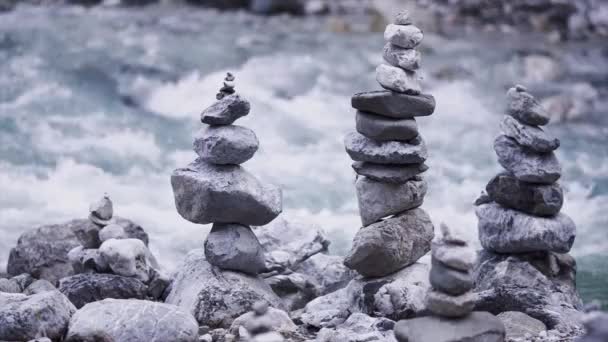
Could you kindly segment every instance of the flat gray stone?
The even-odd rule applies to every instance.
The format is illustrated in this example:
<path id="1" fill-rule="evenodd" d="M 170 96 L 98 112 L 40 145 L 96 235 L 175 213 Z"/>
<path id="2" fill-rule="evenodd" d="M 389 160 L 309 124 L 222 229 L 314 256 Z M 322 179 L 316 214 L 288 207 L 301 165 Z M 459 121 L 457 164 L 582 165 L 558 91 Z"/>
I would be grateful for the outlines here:
<path id="1" fill-rule="evenodd" d="M 523 124 L 511 116 L 505 115 L 500 124 L 500 128 L 505 135 L 515 140 L 520 145 L 538 152 L 543 153 L 550 152 L 557 149 L 560 145 L 559 139 L 551 137 L 540 127 Z"/>
<path id="2" fill-rule="evenodd" d="M 506 311 L 508 312 L 503 312 L 497 315 L 497 318 L 501 320 L 505 327 L 507 339 L 525 339 L 527 334 L 534 336 L 538 336 L 542 331 L 546 331 L 547 329 L 546 325 L 542 322 L 522 312 L 512 311 Z"/>
<path id="3" fill-rule="evenodd" d="M 29 285 L 24 289 L 23 294 L 28 295 L 32 295 L 44 292 L 53 291 L 57 290 L 57 289 L 53 284 L 46 280 L 42 279 L 38 280 L 36 280 Z"/>
<path id="4" fill-rule="evenodd" d="M 281 190 L 273 185 L 262 183 L 238 165 L 212 165 L 199 159 L 185 168 L 178 169 L 173 172 L 171 179 L 177 210 L 182 217 L 191 222 L 200 224 L 217 223 L 237 223 L 245 225 L 265 225 L 278 216 L 282 210 L 282 197 Z"/>
<path id="5" fill-rule="evenodd" d="M 151 254 L 142 241 L 138 239 L 111 239 L 104 242 L 99 249 L 101 255 L 113 273 L 127 277 L 133 277 L 145 283 L 150 280 L 150 273 L 153 263 Z"/>
<path id="6" fill-rule="evenodd" d="M 352 132 L 347 134 L 344 140 L 345 148 L 352 160 L 357 161 L 368 162 L 380 164 L 418 164 L 423 163 L 426 159 L 428 154 L 424 140 L 419 136 L 407 142 L 393 141 L 378 141 L 368 138 L 357 132 Z"/>
<path id="7" fill-rule="evenodd" d="M 428 310 L 438 316 L 456 318 L 467 316 L 472 312 L 475 306 L 476 296 L 472 291 L 461 295 L 453 296 L 433 289 L 427 292 L 426 303 Z"/>
<path id="8" fill-rule="evenodd" d="M 233 125 L 226 125 L 224 126 L 211 126 L 201 129 L 197 134 L 193 144 L 194 150 L 200 157 L 203 161 L 214 164 L 241 164 L 252 158 L 259 147 L 259 143 L 256 134 L 250 129 L 245 127 Z"/>
<path id="9" fill-rule="evenodd" d="M 213 265 L 222 269 L 239 271 L 254 275 L 260 273 L 265 267 L 265 260 L 263 248 L 253 232 L 249 227 L 238 224 L 229 224 L 215 223 L 205 242 L 205 253 L 207 261 Z"/>
<path id="10" fill-rule="evenodd" d="M 459 319 L 436 317 L 422 317 L 398 322 L 395 326 L 395 335 L 398 342 L 458 342 L 464 341 L 469 342 L 501 342 L 505 341 L 505 328 L 499 319 L 487 312 L 474 312 L 469 315 Z"/>
<path id="11" fill-rule="evenodd" d="M 432 259 L 432 266 L 430 274 L 430 282 L 432 287 L 436 290 L 452 295 L 461 295 L 472 289 L 474 285 L 472 273 L 472 268 L 466 271 L 452 269 L 443 264 L 435 259 Z"/>
<path id="12" fill-rule="evenodd" d="M 451 268 L 458 270 L 465 271 L 471 270 L 475 264 L 477 256 L 473 249 L 466 245 L 458 245 L 434 242 L 432 244 L 432 258 Z"/>
<path id="13" fill-rule="evenodd" d="M 394 165 L 369 163 L 367 162 L 354 162 L 352 166 L 356 173 L 362 176 L 365 176 L 373 180 L 386 183 L 402 184 L 422 173 L 429 169 L 425 164 Z"/>
<path id="14" fill-rule="evenodd" d="M 414 71 L 420 68 L 421 55 L 420 52 L 414 49 L 406 49 L 392 44 L 388 42 L 384 47 L 383 53 L 383 57 L 386 62 L 396 67 L 399 67 L 406 70 Z"/>
<path id="15" fill-rule="evenodd" d="M 561 176 L 561 167 L 554 153 L 553 152 L 545 153 L 540 153 L 521 147 L 515 140 L 504 135 L 499 135 L 494 142 L 494 149 L 498 157 L 498 161 L 505 169 L 513 174 L 518 179 L 525 182 L 544 184 L 551 184 L 557 181 Z"/>
<path id="16" fill-rule="evenodd" d="M 398 214 L 406 210 L 414 209 L 422 205 L 427 189 L 427 182 L 420 178 L 416 178 L 401 184 L 386 183 L 380 182 L 364 177 L 359 177 L 356 182 L 356 186 L 359 210 L 363 226 L 367 226 L 387 216 Z"/>
<path id="17" fill-rule="evenodd" d="M 406 119 L 421 116 L 428 116 L 433 114 L 436 105 L 434 97 L 428 94 L 412 95 L 397 93 L 385 90 L 356 93 L 351 99 L 351 103 L 352 107 L 360 111 L 372 113 L 398 119 Z"/>
<path id="18" fill-rule="evenodd" d="M 213 125 L 230 125 L 239 118 L 248 115 L 250 110 L 250 104 L 247 100 L 243 99 L 237 94 L 227 96 L 216 102 L 210 107 L 204 110 L 201 115 L 201 121 L 206 124 Z"/>
<path id="19" fill-rule="evenodd" d="M 356 118 L 356 129 L 359 133 L 364 135 L 369 138 L 382 141 L 396 140 L 401 141 L 408 141 L 418 136 L 418 127 L 414 118 L 406 119 L 395 119 L 365 112 L 357 111 Z"/>
<path id="20" fill-rule="evenodd" d="M 574 242 L 576 234 L 576 227 L 573 221 L 567 215 L 560 213 L 553 217 L 536 217 L 514 210 L 505 208 L 494 202 L 476 207 L 476 213 L 479 220 L 478 226 L 480 243 L 485 249 L 499 253 L 520 253 L 540 251 L 551 251 L 559 253 L 567 253 L 571 248 Z"/>
<path id="21" fill-rule="evenodd" d="M 74 233 L 77 237 L 81 245 L 85 248 L 98 248 L 101 244 L 99 237 L 99 232 L 103 226 L 98 225 L 90 220 L 89 219 L 86 223 L 72 226 Z"/>
<path id="22" fill-rule="evenodd" d="M 497 175 L 487 184 L 486 189 L 489 196 L 496 202 L 506 207 L 518 210 L 536 216 L 552 216 L 557 214 L 561 210 L 563 203 L 563 191 L 560 185 L 556 183 L 548 185 L 536 184 L 523 182 L 508 173 L 502 173 Z"/>
<path id="23" fill-rule="evenodd" d="M 413 25 L 403 25 L 389 24 L 386 28 L 384 35 L 384 39 L 388 42 L 392 44 L 400 47 L 409 49 L 414 48 L 422 42 L 423 38 L 423 34 L 421 30 L 417 27 Z"/>
<path id="24" fill-rule="evenodd" d="M 104 300 L 88 304 L 76 312 L 71 321 L 65 342 L 94 341 L 137 341 L 160 342 L 170 341 L 181 342 L 194 342 L 198 340 L 198 324 L 190 313 L 178 306 L 137 299 L 104 299 Z"/>
<path id="25" fill-rule="evenodd" d="M 521 122 L 528 125 L 539 126 L 545 125 L 549 122 L 550 118 L 548 114 L 539 102 L 531 95 L 527 91 L 525 87 L 517 85 L 517 86 L 510 88 L 507 93 L 507 114 L 510 115 Z"/>
<path id="26" fill-rule="evenodd" d="M 376 69 L 376 79 L 381 86 L 385 89 L 400 93 L 415 95 L 421 94 L 421 87 L 419 78 L 415 71 L 410 71 L 406 70 L 386 64 L 381 64 Z"/>
<path id="27" fill-rule="evenodd" d="M 122 299 L 146 299 L 147 295 L 147 286 L 137 279 L 113 274 L 103 273 L 85 273 L 64 278 L 60 280 L 59 291 L 65 295 L 72 303 L 77 308 L 81 308 L 86 304 L 102 300 L 107 298 Z"/>
<path id="28" fill-rule="evenodd" d="M 430 250 L 431 241 L 434 236 L 434 227 L 427 213 L 421 209 L 413 209 L 399 215 L 360 229 L 354 237 L 353 246 L 344 261 L 346 266 L 357 271 L 362 275 L 368 277 L 380 277 L 385 276 L 414 263 Z"/>
<path id="29" fill-rule="evenodd" d="M 45 336 L 58 341 L 62 339 L 68 328 L 68 324 L 76 309 L 64 295 L 57 291 L 49 291 L 28 296 L 23 294 L 6 293 L 0 292 L 0 340 L 5 341 L 28 341 L 36 338 L 40 336 Z"/>

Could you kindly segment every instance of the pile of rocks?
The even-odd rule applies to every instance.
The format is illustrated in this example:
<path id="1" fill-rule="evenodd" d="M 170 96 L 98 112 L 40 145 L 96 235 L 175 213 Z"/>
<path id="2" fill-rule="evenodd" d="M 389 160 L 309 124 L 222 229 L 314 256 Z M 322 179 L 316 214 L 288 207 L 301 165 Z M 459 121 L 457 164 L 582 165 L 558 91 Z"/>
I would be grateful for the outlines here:
<path id="1" fill-rule="evenodd" d="M 568 216 L 560 212 L 563 202 L 563 190 L 557 182 L 561 175 L 561 167 L 554 153 L 560 144 L 559 140 L 552 137 L 540 127 L 549 123 L 549 117 L 533 96 L 528 93 L 524 87 L 518 85 L 508 90 L 507 114 L 501 123 L 502 134 L 495 139 L 494 148 L 499 162 L 506 171 L 498 174 L 487 184 L 486 193 L 477 202 L 476 213 L 479 219 L 479 238 L 484 249 L 477 271 L 476 291 L 483 294 L 480 305 L 496 313 L 503 311 L 522 311 L 542 321 L 551 328 L 574 320 L 576 310 L 581 304 L 575 289 L 575 261 L 568 254 L 575 240 L 576 226 Z M 506 272 L 507 277 L 497 275 L 498 263 L 503 263 L 502 269 L 512 267 L 513 272 Z"/>
<path id="2" fill-rule="evenodd" d="M 471 290 L 473 286 L 472 270 L 474 266 L 476 257 L 474 251 L 468 247 L 466 241 L 451 235 L 447 226 L 442 225 L 442 239 L 434 242 L 432 246 L 432 267 L 430 275 L 432 289 L 426 294 L 427 308 L 434 316 L 424 317 L 401 321 L 395 326 L 395 335 L 398 341 L 405 342 L 420 342 L 431 341 L 436 342 L 459 341 L 473 341 L 500 342 L 505 340 L 505 328 L 500 320 L 488 312 L 473 312 L 475 305 L 476 296 Z"/>
<path id="3" fill-rule="evenodd" d="M 386 41 L 383 57 L 386 63 L 376 67 L 376 79 L 385 90 L 354 94 L 351 105 L 356 109 L 356 132 L 349 133 L 345 138 L 345 149 L 354 162 L 353 167 L 358 176 L 356 185 L 359 208 L 363 226 L 355 236 L 352 249 L 345 259 L 345 265 L 367 277 L 382 277 L 395 272 L 415 262 L 430 250 L 431 241 L 434 235 L 432 223 L 427 213 L 420 208 L 427 190 L 427 184 L 419 175 L 429 168 L 424 164 L 427 157 L 425 142 L 419 134 L 415 117 L 432 115 L 436 102 L 431 95 L 422 94 L 417 71 L 420 65 L 420 53 L 415 49 L 423 39 L 422 31 L 413 25 L 408 12 L 402 12 L 396 16 L 395 23 L 387 26 L 384 36 Z"/>

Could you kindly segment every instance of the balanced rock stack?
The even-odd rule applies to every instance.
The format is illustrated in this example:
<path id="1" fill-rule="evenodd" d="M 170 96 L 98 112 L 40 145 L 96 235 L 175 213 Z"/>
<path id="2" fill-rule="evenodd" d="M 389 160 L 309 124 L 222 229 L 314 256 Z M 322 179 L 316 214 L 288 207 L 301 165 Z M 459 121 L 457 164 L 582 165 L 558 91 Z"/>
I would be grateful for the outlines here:
<path id="1" fill-rule="evenodd" d="M 400 321 L 395 328 L 395 336 L 399 342 L 428 342 L 469 341 L 500 342 L 505 340 L 505 329 L 502 323 L 498 318 L 487 312 L 473 312 L 477 296 L 471 291 L 474 285 L 472 272 L 476 258 L 475 252 L 468 246 L 465 240 L 451 235 L 448 227 L 441 224 L 442 239 L 432 243 L 432 266 L 430 276 L 431 289 L 427 293 L 427 308 L 433 316 L 423 317 Z"/>
<path id="2" fill-rule="evenodd" d="M 523 87 L 518 85 L 508 91 L 508 105 L 507 114 L 501 123 L 502 134 L 497 137 L 494 143 L 494 148 L 499 162 L 506 171 L 495 176 L 488 184 L 486 188 L 488 199 L 476 208 L 476 213 L 479 219 L 479 238 L 484 249 L 497 253 L 512 253 L 545 252 L 568 253 L 575 239 L 576 229 L 574 222 L 566 215 L 560 212 L 563 202 L 563 190 L 557 182 L 561 175 L 561 167 L 553 151 L 559 147 L 560 143 L 558 139 L 552 137 L 539 127 L 548 123 L 549 118 L 540 105 Z"/>
<path id="3" fill-rule="evenodd" d="M 430 244 L 434 235 L 431 220 L 425 211 L 420 208 L 427 190 L 427 184 L 419 175 L 429 168 L 424 164 L 427 157 L 426 146 L 418 131 L 415 117 L 432 115 L 436 102 L 431 95 L 422 94 L 417 73 L 420 62 L 420 53 L 414 49 L 421 43 L 423 36 L 422 31 L 412 24 L 408 12 L 402 12 L 396 16 L 395 24 L 388 25 L 385 35 L 384 59 L 387 63 L 379 65 L 376 71 L 377 80 L 384 90 L 354 94 L 351 105 L 356 109 L 356 132 L 349 133 L 345 138 L 345 150 L 354 161 L 353 168 L 358 175 L 356 186 L 359 208 L 363 226 L 355 236 L 352 249 L 345 260 L 345 265 L 368 277 L 386 276 L 415 262 L 430 250 Z"/>
<path id="4" fill-rule="evenodd" d="M 222 269 L 242 272 L 253 275 L 260 273 L 265 267 L 263 248 L 250 227 L 264 225 L 270 222 L 282 212 L 282 197 L 280 189 L 272 185 L 262 183 L 239 165 L 252 158 L 258 148 L 258 139 L 251 129 L 232 124 L 239 118 L 248 115 L 250 108 L 249 102 L 238 95 L 234 89 L 234 76 L 229 73 L 217 97 L 218 101 L 201 113 L 201 121 L 208 125 L 198 132 L 194 141 L 194 150 L 200 157 L 187 167 L 175 170 L 171 178 L 177 210 L 184 219 L 199 224 L 214 223 L 205 243 L 205 254 L 207 262 Z"/>

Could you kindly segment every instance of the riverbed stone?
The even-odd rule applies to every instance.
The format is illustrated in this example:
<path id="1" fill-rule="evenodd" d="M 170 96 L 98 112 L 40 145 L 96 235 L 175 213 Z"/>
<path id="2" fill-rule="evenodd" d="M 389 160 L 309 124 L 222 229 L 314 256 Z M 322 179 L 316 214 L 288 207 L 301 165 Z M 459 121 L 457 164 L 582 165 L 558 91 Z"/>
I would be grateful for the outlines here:
<path id="1" fill-rule="evenodd" d="M 473 249 L 465 244 L 461 245 L 433 242 L 432 245 L 432 258 L 450 268 L 466 272 L 474 267 L 477 256 Z"/>
<path id="2" fill-rule="evenodd" d="M 85 273 L 64 278 L 60 280 L 59 291 L 65 295 L 72 303 L 76 308 L 80 308 L 89 303 L 99 301 L 107 298 L 122 299 L 146 299 L 147 291 L 147 286 L 135 278 L 105 273 Z"/>
<path id="3" fill-rule="evenodd" d="M 392 329 L 394 326 L 395 322 L 386 318 L 372 317 L 362 313 L 352 313 L 345 322 L 334 328 L 324 328 L 319 331 L 315 342 L 362 342 L 371 341 L 396 342 Z"/>
<path id="4" fill-rule="evenodd" d="M 453 296 L 434 289 L 427 292 L 426 303 L 427 309 L 434 314 L 438 316 L 455 318 L 467 316 L 474 310 L 476 300 L 476 296 L 474 292 L 467 292 L 461 295 Z"/>
<path id="5" fill-rule="evenodd" d="M 364 177 L 359 177 L 356 182 L 356 187 L 359 210 L 363 226 L 367 226 L 387 216 L 398 214 L 406 210 L 414 209 L 422 205 L 427 189 L 427 183 L 422 178 L 418 177 L 401 184 L 386 183 L 380 182 Z"/>
<path id="6" fill-rule="evenodd" d="M 392 92 L 387 90 L 381 90 L 358 93 L 351 98 L 351 103 L 352 107 L 360 111 L 372 113 L 398 119 L 402 119 L 413 118 L 419 116 L 428 116 L 433 114 L 436 104 L 434 96 L 426 94 L 412 95 Z"/>
<path id="7" fill-rule="evenodd" d="M 76 309 L 65 296 L 58 291 L 49 291 L 31 295 L 0 292 L 0 340 L 7 341 L 28 341 L 40 336 L 45 336 L 55 340 L 61 340 L 67 330 L 69 321 Z"/>
<path id="8" fill-rule="evenodd" d="M 521 253 L 539 251 L 551 251 L 559 253 L 567 253 L 571 248 L 574 242 L 576 234 L 576 227 L 571 218 L 561 212 L 553 217 L 541 217 L 533 216 L 514 210 L 503 207 L 495 203 L 489 203 L 476 207 L 476 213 L 479 220 L 478 226 L 480 243 L 485 249 L 499 253 Z"/>
<path id="9" fill-rule="evenodd" d="M 528 93 L 526 88 L 520 85 L 517 85 L 509 89 L 507 93 L 507 114 L 510 115 L 524 124 L 536 126 L 542 126 L 549 123 L 550 117 L 542 106 L 532 95 Z"/>
<path id="10" fill-rule="evenodd" d="M 198 340 L 198 324 L 190 313 L 178 306 L 136 299 L 106 299 L 88 304 L 76 312 L 71 321 L 65 342 L 92 341 L 137 341 L 160 342 L 170 341 L 181 342 L 194 342 Z"/>
<path id="11" fill-rule="evenodd" d="M 396 67 L 399 67 L 406 70 L 414 71 L 420 68 L 421 55 L 420 52 L 414 49 L 406 49 L 392 44 L 388 42 L 384 47 L 383 53 L 383 57 L 386 62 Z"/>
<path id="12" fill-rule="evenodd" d="M 419 164 L 424 162 L 427 158 L 428 154 L 424 140 L 419 136 L 407 142 L 393 141 L 387 141 L 383 142 L 368 138 L 361 134 L 356 132 L 351 132 L 345 136 L 344 142 L 346 150 L 352 160 L 357 161 L 368 162 L 380 164 Z"/>
<path id="13" fill-rule="evenodd" d="M 71 262 L 74 273 L 78 274 L 80 273 L 97 272 L 102 273 L 110 271 L 109 265 L 101 254 L 99 249 L 86 249 L 81 246 L 77 246 L 68 253 L 68 258 Z"/>
<path id="14" fill-rule="evenodd" d="M 536 126 L 527 125 L 520 122 L 511 116 L 505 115 L 500 124 L 500 128 L 504 135 L 513 139 L 520 145 L 541 153 L 546 153 L 557 149 L 560 145 L 559 139 L 552 137 L 541 128 Z"/>
<path id="15" fill-rule="evenodd" d="M 253 157 L 259 146 L 259 142 L 254 132 L 250 129 L 245 127 L 233 125 L 225 125 L 223 126 L 211 126 L 203 128 L 197 133 L 193 144 L 195 151 L 203 161 L 214 164 L 241 164 L 247 161 Z"/>
<path id="16" fill-rule="evenodd" d="M 122 239 L 129 238 L 129 237 L 125 230 L 121 225 L 117 224 L 113 223 L 115 224 L 110 224 L 102 228 L 99 232 L 99 239 L 101 242 L 105 242 L 105 241 L 113 238 L 116 239 Z"/>
<path id="17" fill-rule="evenodd" d="M 356 173 L 360 175 L 376 181 L 387 183 L 401 184 L 410 180 L 428 170 L 428 166 L 424 163 L 418 164 L 400 165 L 378 164 L 366 162 L 354 162 L 352 166 Z"/>
<path id="18" fill-rule="evenodd" d="M 44 292 L 57 290 L 57 289 L 53 284 L 46 280 L 42 279 L 38 280 L 36 280 L 29 285 L 24 289 L 23 294 L 27 295 L 31 295 L 40 293 Z"/>
<path id="19" fill-rule="evenodd" d="M 486 187 L 487 194 L 496 202 L 504 206 L 537 216 L 552 216 L 558 214 L 562 207 L 564 198 L 563 191 L 560 185 L 556 183 L 548 185 L 527 183 L 519 180 L 509 173 L 500 173 L 490 180 Z"/>
<path id="20" fill-rule="evenodd" d="M 133 277 L 145 283 L 150 280 L 150 272 L 152 265 L 151 254 L 141 240 L 137 239 L 111 239 L 104 242 L 99 249 L 99 251 L 113 273 L 127 277 Z"/>
<path id="21" fill-rule="evenodd" d="M 90 204 L 89 211 L 90 212 L 89 219 L 96 224 L 103 226 L 110 223 L 113 215 L 113 206 L 112 202 L 108 196 L 104 195 L 101 199 Z"/>
<path id="22" fill-rule="evenodd" d="M 376 69 L 376 79 L 383 88 L 396 92 L 414 95 L 417 95 L 421 93 L 421 87 L 419 78 L 415 71 L 410 71 L 406 70 L 386 64 L 381 64 Z"/>
<path id="23" fill-rule="evenodd" d="M 265 260 L 263 248 L 250 227 L 237 224 L 229 224 L 215 223 L 205 241 L 205 253 L 207 261 L 213 265 L 222 269 L 239 271 L 254 275 L 260 273 L 265 267 Z"/>
<path id="24" fill-rule="evenodd" d="M 512 311 L 506 311 L 508 312 L 503 312 L 497 315 L 497 318 L 501 320 L 505 327 L 507 339 L 525 339 L 527 334 L 531 336 L 537 336 L 542 332 L 548 330 L 544 323 L 522 312 Z"/>
<path id="25" fill-rule="evenodd" d="M 406 211 L 399 215 L 362 228 L 357 233 L 354 238 L 352 247 L 344 262 L 346 266 L 367 277 L 381 277 L 392 273 L 415 262 L 430 250 L 431 241 L 434 236 L 434 228 L 429 216 L 423 209 L 415 209 Z"/>
<path id="26" fill-rule="evenodd" d="M 418 127 L 414 118 L 408 119 L 395 119 L 369 113 L 358 111 L 356 115 L 356 129 L 359 133 L 376 140 L 385 141 L 391 140 L 408 141 L 418 136 Z"/>
<path id="27" fill-rule="evenodd" d="M 81 224 L 72 226 L 74 233 L 79 240 L 81 245 L 85 248 L 98 248 L 101 244 L 99 237 L 99 233 L 102 227 L 99 225 L 89 220 L 85 223 Z"/>
<path id="28" fill-rule="evenodd" d="M 396 324 L 394 331 L 398 342 L 455 342 L 459 341 L 476 342 L 503 342 L 505 337 L 505 328 L 500 320 L 493 315 L 487 312 L 474 312 L 467 316 L 460 318 L 424 317 L 401 321 Z"/>
<path id="29" fill-rule="evenodd" d="M 237 223 L 245 225 L 265 225 L 278 216 L 282 210 L 282 199 L 281 190 L 273 185 L 262 183 L 238 165 L 213 165 L 199 159 L 185 168 L 178 169 L 173 172 L 171 179 L 177 210 L 182 217 L 191 222 L 200 224 L 217 223 Z"/>
<path id="30" fill-rule="evenodd" d="M 508 171 L 512 173 L 517 179 L 526 182 L 544 184 L 551 184 L 557 181 L 561 176 L 561 167 L 558 160 L 553 152 L 545 153 L 538 153 L 520 146 L 515 140 L 504 135 L 499 135 L 494 142 L 494 149 L 498 158 L 499 163 Z"/>
<path id="31" fill-rule="evenodd" d="M 384 35 L 384 39 L 391 44 L 396 45 L 403 48 L 410 49 L 414 48 L 422 42 L 423 38 L 423 34 L 421 30 L 417 27 L 413 25 L 403 25 L 389 24 L 386 28 Z"/>
<path id="32" fill-rule="evenodd" d="M 238 335 L 239 328 L 242 327 L 251 334 L 258 334 L 273 331 L 284 332 L 296 332 L 297 327 L 285 311 L 266 306 L 268 304 L 264 302 L 255 303 L 252 311 L 245 313 L 234 320 L 229 330 L 233 334 Z"/>
<path id="33" fill-rule="evenodd" d="M 437 290 L 455 296 L 461 295 L 467 292 L 473 288 L 473 277 L 470 269 L 466 271 L 457 270 L 447 267 L 437 260 L 433 259 L 432 262 L 432 266 L 430 274 L 430 282 L 432 287 Z"/>
<path id="34" fill-rule="evenodd" d="M 239 118 L 248 115 L 250 111 L 250 103 L 246 100 L 242 98 L 237 94 L 233 94 L 224 97 L 202 112 L 201 117 L 202 123 L 213 125 L 230 125 Z"/>

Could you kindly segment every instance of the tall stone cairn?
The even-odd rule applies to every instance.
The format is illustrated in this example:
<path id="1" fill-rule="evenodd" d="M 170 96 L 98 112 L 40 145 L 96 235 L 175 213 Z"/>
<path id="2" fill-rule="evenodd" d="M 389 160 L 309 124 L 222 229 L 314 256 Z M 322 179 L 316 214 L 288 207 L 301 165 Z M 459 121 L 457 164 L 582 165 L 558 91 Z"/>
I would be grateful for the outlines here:
<path id="1" fill-rule="evenodd" d="M 415 49 L 423 39 L 423 32 L 413 24 L 408 12 L 401 12 L 396 17 L 394 23 L 387 26 L 384 36 L 386 43 L 383 54 L 385 62 L 376 68 L 376 80 L 385 89 L 355 94 L 352 98 L 352 105 L 356 110 L 356 132 L 349 133 L 345 138 L 345 150 L 354 161 L 352 166 L 357 174 L 356 188 L 360 214 L 363 226 L 355 236 L 352 249 L 345 259 L 345 265 L 367 277 L 383 277 L 412 264 L 429 251 L 434 229 L 428 214 L 420 208 L 427 190 L 427 185 L 420 175 L 429 168 L 424 164 L 427 157 L 425 142 L 419 134 L 415 117 L 432 115 L 435 108 L 435 101 L 432 95 L 422 94 L 417 71 L 420 65 L 420 53 Z"/>
<path id="2" fill-rule="evenodd" d="M 560 212 L 563 202 L 563 190 L 557 182 L 561 175 L 561 167 L 554 153 L 560 144 L 559 140 L 552 137 L 540 127 L 549 123 L 549 117 L 533 96 L 529 94 L 523 86 L 518 85 L 508 90 L 508 98 L 507 113 L 500 125 L 502 132 L 494 141 L 494 148 L 500 164 L 507 171 L 497 174 L 486 186 L 487 195 L 485 200 L 478 200 L 476 211 L 478 218 L 479 238 L 484 249 L 495 253 L 508 254 L 536 252 L 546 252 L 565 253 L 569 252 L 575 239 L 576 227 L 571 218 Z"/>
<path id="3" fill-rule="evenodd" d="M 432 265 L 430 275 L 431 288 L 427 293 L 426 302 L 427 310 L 433 315 L 400 321 L 395 327 L 395 336 L 399 342 L 451 342 L 455 341 L 484 342 L 502 342 L 505 338 L 505 329 L 503 323 L 498 318 L 487 312 L 473 312 L 477 297 L 472 291 L 474 285 L 472 272 L 476 259 L 475 251 L 470 248 L 465 240 L 452 235 L 447 226 L 441 224 L 442 238 L 432 242 Z"/>
<path id="4" fill-rule="evenodd" d="M 188 221 L 199 224 L 214 224 L 204 244 L 206 260 L 211 264 L 225 270 L 238 271 L 253 275 L 259 274 L 265 267 L 264 250 L 250 227 L 268 224 L 282 212 L 282 195 L 280 189 L 270 184 L 264 184 L 250 174 L 240 165 L 252 158 L 258 149 L 259 143 L 255 134 L 251 129 L 233 124 L 238 118 L 248 115 L 250 111 L 250 103 L 235 92 L 235 77 L 228 73 L 220 90 L 216 97 L 218 101 L 201 113 L 201 122 L 207 125 L 197 133 L 193 144 L 194 150 L 198 155 L 198 159 L 186 167 L 175 170 L 171 177 L 176 207 L 180 215 Z"/>

